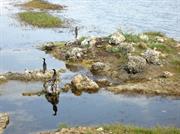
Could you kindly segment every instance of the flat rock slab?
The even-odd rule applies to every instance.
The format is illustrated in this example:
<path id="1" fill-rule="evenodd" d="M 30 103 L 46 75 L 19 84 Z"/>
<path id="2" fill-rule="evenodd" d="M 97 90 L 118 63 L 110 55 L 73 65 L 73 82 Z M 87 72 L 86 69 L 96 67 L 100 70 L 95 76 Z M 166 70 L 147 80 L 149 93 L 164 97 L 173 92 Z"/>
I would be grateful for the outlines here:
<path id="1" fill-rule="evenodd" d="M 3 134 L 4 129 L 5 129 L 9 122 L 9 117 L 7 113 L 0 113 L 0 134 Z"/>

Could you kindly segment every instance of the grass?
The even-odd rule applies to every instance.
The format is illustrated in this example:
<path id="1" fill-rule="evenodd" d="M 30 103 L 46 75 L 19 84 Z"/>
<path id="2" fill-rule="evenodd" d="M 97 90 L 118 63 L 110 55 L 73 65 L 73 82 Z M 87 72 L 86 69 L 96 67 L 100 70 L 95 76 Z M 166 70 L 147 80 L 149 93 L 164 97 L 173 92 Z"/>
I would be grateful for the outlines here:
<path id="1" fill-rule="evenodd" d="M 170 48 L 171 47 L 161 43 L 149 43 L 148 46 L 153 49 L 156 48 L 158 49 L 156 50 L 163 52 L 169 53 L 173 50 Z"/>
<path id="2" fill-rule="evenodd" d="M 43 9 L 58 10 L 64 9 L 63 8 L 63 6 L 56 4 L 52 4 L 46 1 L 42 0 L 33 0 L 28 2 L 22 5 L 25 7 L 30 8 L 37 8 L 42 10 Z"/>
<path id="3" fill-rule="evenodd" d="M 157 36 L 164 37 L 165 35 L 163 33 L 159 32 L 146 32 L 143 34 L 150 36 L 155 36 L 153 37 Z"/>
<path id="4" fill-rule="evenodd" d="M 20 18 L 20 20 L 28 24 L 39 27 L 48 28 L 55 27 L 59 27 L 63 25 L 63 21 L 57 17 L 51 15 L 47 13 L 42 12 L 38 12 L 26 11 L 28 12 L 23 12 L 18 14 Z"/>
<path id="5" fill-rule="evenodd" d="M 141 40 L 138 35 L 125 33 L 123 35 L 125 36 L 126 40 L 126 42 L 132 42 L 137 43 L 141 41 Z"/>
<path id="6" fill-rule="evenodd" d="M 61 130 L 63 128 L 68 128 L 70 127 L 66 124 L 65 123 L 61 123 L 60 125 L 59 123 L 58 129 Z"/>
<path id="7" fill-rule="evenodd" d="M 118 124 L 116 125 L 108 125 L 103 127 L 105 132 L 111 132 L 113 134 L 125 134 L 123 133 L 132 134 L 180 134 L 180 129 L 171 127 L 172 128 L 168 127 L 170 128 L 166 127 L 166 128 L 161 127 L 149 128 L 142 128 L 131 126 L 127 126 Z"/>

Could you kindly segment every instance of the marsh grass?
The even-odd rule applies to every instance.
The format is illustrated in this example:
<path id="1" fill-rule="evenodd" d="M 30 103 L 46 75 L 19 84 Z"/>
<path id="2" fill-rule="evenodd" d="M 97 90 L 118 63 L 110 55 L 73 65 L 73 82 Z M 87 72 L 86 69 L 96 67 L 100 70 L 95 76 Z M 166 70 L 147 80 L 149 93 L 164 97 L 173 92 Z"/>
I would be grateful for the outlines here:
<path id="1" fill-rule="evenodd" d="M 60 18 L 56 17 L 44 12 L 38 12 L 26 11 L 28 12 L 23 12 L 18 14 L 19 17 L 21 21 L 25 22 L 26 23 L 34 26 L 48 28 L 57 27 L 61 27 L 63 25 L 63 21 Z"/>
<path id="2" fill-rule="evenodd" d="M 37 8 L 42 10 L 45 9 L 55 10 L 59 10 L 63 9 L 63 6 L 57 4 L 53 4 L 43 0 L 32 0 L 22 5 L 23 6 L 27 8 Z"/>

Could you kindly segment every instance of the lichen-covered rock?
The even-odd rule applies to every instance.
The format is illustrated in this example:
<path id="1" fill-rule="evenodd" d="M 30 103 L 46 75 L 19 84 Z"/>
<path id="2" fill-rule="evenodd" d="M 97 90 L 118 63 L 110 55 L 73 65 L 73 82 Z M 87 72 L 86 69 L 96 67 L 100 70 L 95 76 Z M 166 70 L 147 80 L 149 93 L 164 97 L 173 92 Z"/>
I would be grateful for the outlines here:
<path id="1" fill-rule="evenodd" d="M 155 50 L 156 49 L 147 49 L 143 54 L 143 56 L 146 60 L 148 63 L 158 65 L 160 64 L 160 58 L 159 60 L 160 52 Z"/>
<path id="2" fill-rule="evenodd" d="M 124 35 L 120 32 L 115 32 L 117 33 L 113 33 L 110 37 L 109 42 L 111 44 L 117 45 L 125 41 L 125 39 Z"/>
<path id="3" fill-rule="evenodd" d="M 129 56 L 128 58 L 128 62 L 125 67 L 125 70 L 129 73 L 134 74 L 138 73 L 143 72 L 146 66 L 146 61 L 143 57 L 137 56 Z"/>
<path id="4" fill-rule="evenodd" d="M 83 49 L 82 48 L 74 47 L 75 48 L 71 48 L 68 52 L 67 50 L 66 56 L 65 56 L 67 60 L 71 59 L 74 60 L 81 59 L 83 57 L 84 53 Z"/>
<path id="5" fill-rule="evenodd" d="M 9 117 L 7 113 L 0 113 L 0 134 L 3 134 L 3 130 L 5 129 L 9 122 Z"/>
<path id="6" fill-rule="evenodd" d="M 129 43 L 123 42 L 124 43 L 120 43 L 118 46 L 119 51 L 120 51 L 126 54 L 129 53 L 133 52 L 135 49 L 133 46 L 133 43 Z"/>
<path id="7" fill-rule="evenodd" d="M 77 75 L 73 78 L 72 83 L 71 81 L 73 88 L 74 86 L 74 89 L 82 91 L 85 90 L 86 91 L 91 90 L 89 91 L 93 90 L 92 91 L 100 89 L 99 88 L 98 84 L 86 76 L 80 75 L 81 74 Z"/>
<path id="8" fill-rule="evenodd" d="M 144 41 L 148 41 L 149 39 L 149 37 L 147 35 L 143 34 L 142 33 L 139 37 L 140 39 Z"/>
<path id="9" fill-rule="evenodd" d="M 75 40 L 69 41 L 64 44 L 67 46 L 76 46 L 80 44 L 80 41 L 76 39 Z"/>
<path id="10" fill-rule="evenodd" d="M 98 72 L 103 71 L 106 65 L 105 64 L 105 63 L 100 62 L 96 62 L 92 64 L 91 69 L 92 72 Z"/>

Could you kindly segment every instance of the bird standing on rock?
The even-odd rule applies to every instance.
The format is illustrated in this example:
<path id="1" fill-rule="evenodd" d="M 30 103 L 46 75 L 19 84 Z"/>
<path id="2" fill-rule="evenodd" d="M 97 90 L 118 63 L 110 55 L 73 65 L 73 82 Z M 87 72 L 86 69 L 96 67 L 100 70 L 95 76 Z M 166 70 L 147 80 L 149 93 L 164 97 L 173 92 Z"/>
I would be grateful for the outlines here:
<path id="1" fill-rule="evenodd" d="M 47 69 L 46 59 L 44 57 L 43 59 L 43 73 L 45 73 Z"/>
<path id="2" fill-rule="evenodd" d="M 75 30 L 75 39 L 77 39 L 78 35 L 78 27 L 76 25 Z"/>

